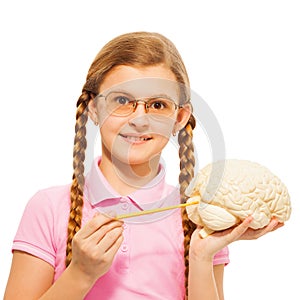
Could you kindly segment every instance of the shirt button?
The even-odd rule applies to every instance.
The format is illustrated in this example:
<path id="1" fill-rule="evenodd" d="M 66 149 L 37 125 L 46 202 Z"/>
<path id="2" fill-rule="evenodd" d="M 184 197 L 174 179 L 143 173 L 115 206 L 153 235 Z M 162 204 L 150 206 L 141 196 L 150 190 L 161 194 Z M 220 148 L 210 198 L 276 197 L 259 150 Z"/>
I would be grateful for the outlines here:
<path id="1" fill-rule="evenodd" d="M 127 229 L 128 227 L 128 225 L 124 223 L 123 226 L 124 229 Z"/>
<path id="2" fill-rule="evenodd" d="M 128 246 L 124 244 L 124 245 L 121 246 L 121 251 L 123 252 L 127 252 L 128 250 Z"/>
<path id="3" fill-rule="evenodd" d="M 125 197 L 121 197 L 120 200 L 121 203 L 126 203 L 127 202 L 127 198 Z"/>
<path id="4" fill-rule="evenodd" d="M 123 203 L 121 207 L 122 207 L 123 210 L 127 210 L 129 206 L 128 203 Z"/>

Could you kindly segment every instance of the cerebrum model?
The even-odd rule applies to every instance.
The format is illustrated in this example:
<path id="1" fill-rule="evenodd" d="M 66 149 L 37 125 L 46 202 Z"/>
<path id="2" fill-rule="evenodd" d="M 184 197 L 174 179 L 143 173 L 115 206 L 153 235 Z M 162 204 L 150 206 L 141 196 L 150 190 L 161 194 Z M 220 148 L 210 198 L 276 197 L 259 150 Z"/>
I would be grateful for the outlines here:
<path id="1" fill-rule="evenodd" d="M 200 171 L 188 191 L 189 198 L 188 202 L 199 201 L 199 204 L 186 207 L 189 218 L 193 222 L 204 227 L 200 232 L 201 236 L 205 237 L 214 231 L 218 231 L 226 229 L 244 220 L 247 216 L 252 215 L 253 219 L 250 227 L 254 229 L 262 228 L 267 225 L 272 217 L 276 217 L 280 223 L 289 219 L 291 211 L 290 198 L 287 189 L 280 179 L 273 174 L 266 168 L 256 163 L 244 160 L 224 160 L 213 163 L 207 166 Z"/>

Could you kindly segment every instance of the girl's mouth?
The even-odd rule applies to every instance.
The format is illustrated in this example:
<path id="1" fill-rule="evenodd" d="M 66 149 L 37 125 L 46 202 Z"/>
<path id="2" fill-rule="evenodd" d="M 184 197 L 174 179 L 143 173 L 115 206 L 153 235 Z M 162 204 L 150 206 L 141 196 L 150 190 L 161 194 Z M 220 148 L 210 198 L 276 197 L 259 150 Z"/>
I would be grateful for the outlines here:
<path id="1" fill-rule="evenodd" d="M 152 139 L 151 137 L 147 136 L 140 136 L 134 135 L 120 134 L 121 137 L 130 142 L 137 143 L 144 142 Z"/>

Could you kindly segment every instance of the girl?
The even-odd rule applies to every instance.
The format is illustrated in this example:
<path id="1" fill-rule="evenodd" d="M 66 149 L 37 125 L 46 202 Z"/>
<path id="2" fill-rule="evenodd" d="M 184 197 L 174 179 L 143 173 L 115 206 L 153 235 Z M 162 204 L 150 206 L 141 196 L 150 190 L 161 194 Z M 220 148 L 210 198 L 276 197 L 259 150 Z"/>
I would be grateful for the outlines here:
<path id="1" fill-rule="evenodd" d="M 72 184 L 40 191 L 28 202 L 13 244 L 13 261 L 4 299 L 144 299 L 215 299 L 223 299 L 222 281 L 224 265 L 228 263 L 227 245 L 235 240 L 257 238 L 280 226 L 275 219 L 265 228 L 255 231 L 247 228 L 251 221 L 251 216 L 238 226 L 220 233 L 216 233 L 203 240 L 194 225 L 188 220 L 185 210 L 172 210 L 146 216 L 125 219 L 113 217 L 121 214 L 172 205 L 187 201 L 184 191 L 193 177 L 194 161 L 192 139 L 192 133 L 195 123 L 190 100 L 188 75 L 179 53 L 171 42 L 159 33 L 136 32 L 122 35 L 112 40 L 99 52 L 91 66 L 77 106 L 73 159 L 74 172 Z M 180 191 L 166 184 L 164 178 L 164 167 L 160 162 L 160 155 L 170 136 L 178 133 L 180 168 Z M 100 130 L 103 155 L 95 160 L 88 174 L 84 176 L 85 149 L 87 145 L 86 134 L 86 124 L 89 117 Z"/>

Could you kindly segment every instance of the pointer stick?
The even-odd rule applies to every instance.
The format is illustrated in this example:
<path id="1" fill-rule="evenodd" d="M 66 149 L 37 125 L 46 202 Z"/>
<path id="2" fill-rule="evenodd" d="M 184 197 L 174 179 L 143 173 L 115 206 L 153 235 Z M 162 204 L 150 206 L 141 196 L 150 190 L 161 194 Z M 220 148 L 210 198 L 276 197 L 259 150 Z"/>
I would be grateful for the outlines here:
<path id="1" fill-rule="evenodd" d="M 195 201 L 187 203 L 171 206 L 165 207 L 149 210 L 135 212 L 127 214 L 117 216 L 116 219 L 122 219 L 139 216 L 149 214 L 155 213 L 178 208 L 183 208 L 187 206 L 199 204 L 199 201 Z"/>

